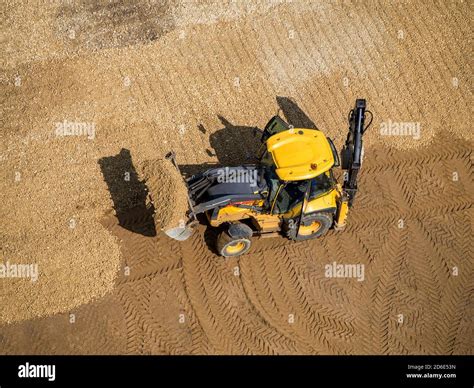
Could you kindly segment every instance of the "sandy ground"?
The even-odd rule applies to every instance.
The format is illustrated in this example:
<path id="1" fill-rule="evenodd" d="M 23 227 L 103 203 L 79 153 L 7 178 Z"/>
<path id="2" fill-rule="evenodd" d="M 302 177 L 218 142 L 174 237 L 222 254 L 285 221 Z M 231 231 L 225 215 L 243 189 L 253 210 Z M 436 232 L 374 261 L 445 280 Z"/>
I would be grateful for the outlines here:
<path id="1" fill-rule="evenodd" d="M 471 241 L 472 200 L 471 115 L 470 2 L 434 2 L 428 7 L 418 2 L 320 2 L 295 1 L 232 2 L 228 3 L 115 1 L 98 5 L 94 2 L 49 2 L 41 7 L 12 2 L 2 4 L 1 120 L 0 239 L 2 262 L 38 264 L 39 280 L 0 278 L 0 348 L 2 353 L 259 353 L 473 353 L 473 271 Z M 375 118 L 365 138 L 366 164 L 361 174 L 359 201 L 350 216 L 348 231 L 307 243 L 291 243 L 282 239 L 256 241 L 251 253 L 237 260 L 224 261 L 210 250 L 214 233 L 200 229 L 192 239 L 182 244 L 167 239 L 155 226 L 147 204 L 143 166 L 173 150 L 186 174 L 212 163 L 233 164 L 253 160 L 258 132 L 278 109 L 294 126 L 317 127 L 333 138 L 339 148 L 346 137 L 347 114 L 357 97 L 365 97 Z M 364 282 L 324 278 L 323 265 L 353 256 L 367 267 Z M 408 136 L 386 136 L 382 130 L 399 122 L 415 124 Z"/>

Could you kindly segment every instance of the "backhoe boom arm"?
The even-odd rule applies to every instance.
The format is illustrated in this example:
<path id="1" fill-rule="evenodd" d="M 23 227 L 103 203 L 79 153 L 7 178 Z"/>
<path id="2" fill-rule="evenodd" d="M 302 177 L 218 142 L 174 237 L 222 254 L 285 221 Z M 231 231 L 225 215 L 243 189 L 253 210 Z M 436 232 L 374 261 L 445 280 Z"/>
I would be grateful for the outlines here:
<path id="1" fill-rule="evenodd" d="M 343 191 L 348 194 L 349 202 L 349 206 L 352 206 L 358 188 L 357 183 L 357 176 L 362 163 L 363 152 L 362 137 L 367 127 L 365 127 L 366 105 L 366 99 L 356 99 L 355 108 L 350 111 L 349 118 L 349 132 L 342 153 L 342 160 L 343 158 L 342 168 L 346 170 L 345 178 L 343 186 Z"/>

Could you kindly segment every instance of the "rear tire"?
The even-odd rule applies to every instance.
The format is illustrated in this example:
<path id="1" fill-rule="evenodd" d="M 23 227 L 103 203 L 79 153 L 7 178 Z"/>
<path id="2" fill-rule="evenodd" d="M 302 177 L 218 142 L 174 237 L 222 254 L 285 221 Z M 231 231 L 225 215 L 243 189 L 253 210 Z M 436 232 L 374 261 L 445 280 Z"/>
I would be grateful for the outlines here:
<path id="1" fill-rule="evenodd" d="M 290 219 L 285 222 L 284 227 L 286 236 L 291 240 L 298 241 L 302 241 L 320 237 L 326 233 L 332 225 L 333 221 L 333 214 L 331 213 L 322 212 L 304 216 L 299 231 L 300 232 L 297 236 L 298 230 L 298 219 Z"/>
<path id="2" fill-rule="evenodd" d="M 241 237 L 231 237 L 226 231 L 222 231 L 219 235 L 217 239 L 216 247 L 217 251 L 221 256 L 228 257 L 234 257 L 239 256 L 245 253 L 249 250 L 251 246 L 251 242 L 249 238 Z"/>

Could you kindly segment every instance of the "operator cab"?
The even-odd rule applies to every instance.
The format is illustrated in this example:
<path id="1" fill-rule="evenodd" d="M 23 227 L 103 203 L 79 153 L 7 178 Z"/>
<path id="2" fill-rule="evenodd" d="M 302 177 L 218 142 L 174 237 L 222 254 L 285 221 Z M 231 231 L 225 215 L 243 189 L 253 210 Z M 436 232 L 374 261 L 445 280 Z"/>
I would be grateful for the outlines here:
<path id="1" fill-rule="evenodd" d="M 263 142 L 260 154 L 260 160 L 265 170 L 264 176 L 269 189 L 266 206 L 271 214 L 284 214 L 303 201 L 309 185 L 309 199 L 313 199 L 325 194 L 335 187 L 335 181 L 332 175 L 331 168 L 339 165 L 339 159 L 335 148 L 331 140 L 318 130 L 296 128 L 292 128 L 278 116 L 274 116 L 265 127 L 262 137 Z"/>
<path id="2" fill-rule="evenodd" d="M 305 194 L 310 184 L 308 200 L 312 200 L 324 195 L 335 188 L 336 182 L 331 172 L 329 171 L 318 176 L 308 180 L 292 181 L 284 181 L 280 180 L 272 168 L 265 168 L 265 172 L 264 177 L 267 183 L 269 193 L 265 202 L 265 207 L 270 214 L 283 214 L 289 212 L 294 207 L 303 201 Z"/>

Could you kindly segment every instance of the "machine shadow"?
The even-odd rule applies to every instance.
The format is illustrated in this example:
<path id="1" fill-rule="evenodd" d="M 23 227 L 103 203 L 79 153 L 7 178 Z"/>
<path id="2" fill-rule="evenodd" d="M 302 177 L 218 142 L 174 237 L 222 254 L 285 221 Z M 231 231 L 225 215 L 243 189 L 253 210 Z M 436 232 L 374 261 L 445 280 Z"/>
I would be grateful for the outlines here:
<path id="1" fill-rule="evenodd" d="M 148 192 L 146 184 L 142 181 L 139 178 L 132 160 L 131 154 L 128 149 L 122 149 L 119 154 L 112 156 L 104 157 L 98 160 L 99 165 L 110 194 L 115 212 L 120 226 L 128 230 L 149 237 L 153 237 L 157 235 L 153 216 L 154 210 L 153 206 L 147 206 L 146 201 Z"/>
<path id="2" fill-rule="evenodd" d="M 223 127 L 210 135 L 209 140 L 211 148 L 206 150 L 207 154 L 217 158 L 217 162 L 191 165 L 180 165 L 180 168 L 186 178 L 210 168 L 225 166 L 236 166 L 246 164 L 255 164 L 259 162 L 257 154 L 261 146 L 261 138 L 263 130 L 257 127 L 235 125 L 222 116 L 218 115 L 219 120 L 223 125 Z M 319 129 L 316 125 L 294 100 L 288 97 L 276 96 L 276 101 L 279 107 L 279 111 L 283 113 L 288 123 L 297 128 Z M 200 132 L 205 133 L 208 131 L 200 124 L 198 128 Z"/>
<path id="3" fill-rule="evenodd" d="M 287 120 L 288 124 L 291 124 L 296 128 L 319 129 L 316 125 L 297 104 L 292 99 L 287 97 L 277 96 L 276 99 L 279 107 Z"/>
<path id="4" fill-rule="evenodd" d="M 206 150 L 208 156 L 216 157 L 217 161 L 212 163 L 207 163 L 188 165 L 179 165 L 181 171 L 186 178 L 211 168 L 230 166 L 237 166 L 245 164 L 254 164 L 258 162 L 257 153 L 260 146 L 260 139 L 263 131 L 257 127 L 243 126 L 234 125 L 225 118 L 219 115 L 218 118 L 224 126 L 210 135 L 209 140 L 211 148 Z M 199 124 L 199 130 L 203 133 L 207 132 L 203 126 Z"/>
<path id="5" fill-rule="evenodd" d="M 238 126 L 233 124 L 223 117 L 218 115 L 218 117 L 224 127 L 210 135 L 210 143 L 220 164 L 230 166 L 235 166 L 243 164 L 252 164 L 258 161 L 256 155 L 260 145 L 260 139 L 263 132 L 258 127 Z"/>

